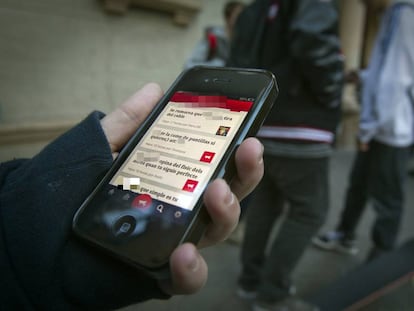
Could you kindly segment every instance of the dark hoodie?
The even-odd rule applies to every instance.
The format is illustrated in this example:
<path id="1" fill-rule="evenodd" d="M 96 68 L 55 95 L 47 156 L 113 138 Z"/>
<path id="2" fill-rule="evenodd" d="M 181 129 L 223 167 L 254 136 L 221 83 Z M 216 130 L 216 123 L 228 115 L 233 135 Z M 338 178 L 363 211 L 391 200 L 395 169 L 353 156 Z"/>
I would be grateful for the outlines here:
<path id="1" fill-rule="evenodd" d="M 275 75 L 279 85 L 280 93 L 276 104 L 271 112 L 258 136 L 275 141 L 291 143 L 315 143 L 330 144 L 334 141 L 335 133 L 340 117 L 341 96 L 344 78 L 343 57 L 341 53 L 338 32 L 338 15 L 337 0 L 257 0 L 245 9 L 238 18 L 234 36 L 231 46 L 229 66 L 262 68 L 272 71 Z"/>

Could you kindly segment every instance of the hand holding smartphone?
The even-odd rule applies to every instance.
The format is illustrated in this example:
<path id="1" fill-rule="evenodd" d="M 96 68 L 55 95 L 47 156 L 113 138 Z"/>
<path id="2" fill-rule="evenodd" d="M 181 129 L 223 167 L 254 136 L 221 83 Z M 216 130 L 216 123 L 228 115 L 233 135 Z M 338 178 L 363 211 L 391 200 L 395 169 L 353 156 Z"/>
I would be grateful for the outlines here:
<path id="1" fill-rule="evenodd" d="M 162 277 L 167 270 L 169 257 L 172 252 L 179 244 L 189 241 L 196 243 L 201 236 L 208 219 L 203 207 L 202 194 L 211 180 L 223 177 L 230 180 L 234 171 L 233 166 L 233 157 L 238 145 L 247 137 L 255 134 L 275 101 L 277 94 L 277 86 L 273 75 L 267 71 L 223 68 L 196 67 L 183 73 L 173 84 L 121 152 L 106 175 L 93 192 L 84 202 L 74 218 L 73 229 L 81 237 L 105 250 L 110 254 L 157 277 Z"/>

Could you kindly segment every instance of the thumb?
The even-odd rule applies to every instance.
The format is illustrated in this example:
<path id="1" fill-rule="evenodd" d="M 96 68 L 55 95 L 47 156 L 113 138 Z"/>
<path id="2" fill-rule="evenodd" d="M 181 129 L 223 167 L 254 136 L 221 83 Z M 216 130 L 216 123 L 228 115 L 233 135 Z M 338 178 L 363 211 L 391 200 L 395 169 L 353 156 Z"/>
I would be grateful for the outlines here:
<path id="1" fill-rule="evenodd" d="M 101 125 L 109 143 L 112 153 L 118 152 L 132 135 L 138 127 L 145 119 L 162 96 L 163 93 L 159 85 L 154 83 L 149 83 L 139 90 L 116 109 L 101 120 Z"/>

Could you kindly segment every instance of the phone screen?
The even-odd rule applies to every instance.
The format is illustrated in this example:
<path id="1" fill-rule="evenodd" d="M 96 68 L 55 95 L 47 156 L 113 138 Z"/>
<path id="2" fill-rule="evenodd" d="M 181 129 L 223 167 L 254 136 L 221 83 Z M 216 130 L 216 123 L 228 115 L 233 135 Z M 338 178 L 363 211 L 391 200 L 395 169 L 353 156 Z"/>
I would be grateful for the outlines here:
<path id="1" fill-rule="evenodd" d="M 94 192 L 85 202 L 75 217 L 74 228 L 80 235 L 110 251 L 125 260 L 146 267 L 155 268 L 165 264 L 174 248 L 186 239 L 186 235 L 202 205 L 202 195 L 211 179 L 218 176 L 223 177 L 226 165 L 237 145 L 248 134 L 256 119 L 263 121 L 263 115 L 267 113 L 271 106 L 268 102 L 273 102 L 277 93 L 276 87 L 268 75 L 252 73 L 242 75 L 237 71 L 211 69 L 195 71 L 196 73 L 184 75 L 174 87 L 167 93 L 165 98 L 149 117 L 147 122 L 121 153 L 108 174 Z M 230 77 L 239 83 L 209 86 L 202 84 L 206 71 L 209 75 L 211 70 L 214 74 L 224 78 Z M 273 90 L 272 96 L 264 94 Z"/>
<path id="2" fill-rule="evenodd" d="M 176 92 L 147 132 L 134 149 L 126 161 L 114 176 L 110 182 L 113 186 L 139 194 L 133 202 L 134 208 L 144 209 L 150 206 L 153 200 L 157 206 L 157 212 L 161 213 L 172 206 L 191 211 L 201 195 L 219 162 L 253 104 L 253 99 L 233 99 L 226 96 L 205 95 L 183 92 Z"/>

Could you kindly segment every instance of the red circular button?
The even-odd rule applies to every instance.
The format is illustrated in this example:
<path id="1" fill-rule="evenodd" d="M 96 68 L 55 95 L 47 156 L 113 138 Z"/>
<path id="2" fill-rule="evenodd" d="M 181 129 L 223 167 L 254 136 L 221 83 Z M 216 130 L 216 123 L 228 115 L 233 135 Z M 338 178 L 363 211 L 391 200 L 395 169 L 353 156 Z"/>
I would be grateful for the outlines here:
<path id="1" fill-rule="evenodd" d="M 134 199 L 131 205 L 132 205 L 132 207 L 141 209 L 145 209 L 150 207 L 152 203 L 152 199 L 150 195 L 148 194 L 140 194 Z"/>

